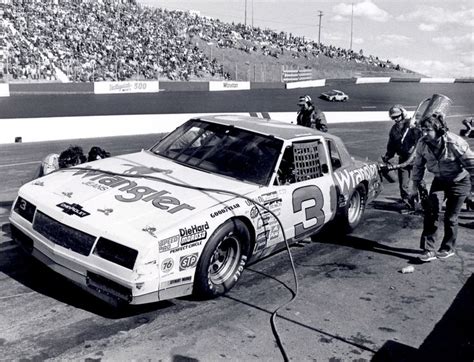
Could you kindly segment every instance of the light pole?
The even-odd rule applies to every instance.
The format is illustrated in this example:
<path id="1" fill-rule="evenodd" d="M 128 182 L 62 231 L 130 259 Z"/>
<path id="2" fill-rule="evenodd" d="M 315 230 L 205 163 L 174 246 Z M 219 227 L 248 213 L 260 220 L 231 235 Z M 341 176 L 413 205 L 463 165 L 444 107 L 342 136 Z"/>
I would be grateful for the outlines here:
<path id="1" fill-rule="evenodd" d="M 352 48 L 353 32 L 353 11 L 354 5 L 352 2 L 351 17 L 351 30 L 350 45 L 350 49 L 352 52 Z"/>
<path id="2" fill-rule="evenodd" d="M 245 0 L 245 10 L 244 23 L 246 27 L 247 24 L 247 0 Z"/>
<path id="3" fill-rule="evenodd" d="M 319 14 L 318 13 L 319 19 L 319 23 L 318 40 L 318 44 L 321 44 L 320 40 L 321 30 L 321 25 L 323 13 L 322 11 L 318 10 Z"/>

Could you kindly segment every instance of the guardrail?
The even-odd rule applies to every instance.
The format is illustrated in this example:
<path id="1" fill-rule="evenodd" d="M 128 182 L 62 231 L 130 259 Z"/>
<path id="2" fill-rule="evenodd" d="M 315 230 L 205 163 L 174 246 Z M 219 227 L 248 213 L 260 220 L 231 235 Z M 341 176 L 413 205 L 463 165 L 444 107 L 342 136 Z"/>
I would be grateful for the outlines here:
<path id="1" fill-rule="evenodd" d="M 138 81 L 116 82 L 70 83 L 0 83 L 0 97 L 7 97 L 16 95 L 33 94 L 100 94 L 127 93 L 139 93 L 148 92 L 155 93 L 165 91 L 227 91 L 242 90 L 265 89 L 289 89 L 302 88 L 323 87 L 331 83 L 338 82 L 358 84 L 406 82 L 417 83 L 474 83 L 474 78 L 414 78 L 382 77 L 368 77 L 366 78 L 327 79 L 305 80 L 290 82 L 263 82 L 229 81 L 184 82 L 162 81 Z"/>

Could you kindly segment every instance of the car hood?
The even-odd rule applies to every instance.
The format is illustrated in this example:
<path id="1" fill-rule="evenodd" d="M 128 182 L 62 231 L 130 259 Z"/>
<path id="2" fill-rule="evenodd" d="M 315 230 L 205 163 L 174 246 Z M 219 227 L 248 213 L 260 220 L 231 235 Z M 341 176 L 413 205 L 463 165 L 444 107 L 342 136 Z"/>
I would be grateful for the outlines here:
<path id="1" fill-rule="evenodd" d="M 121 238 L 126 230 L 128 238 L 133 232 L 142 235 L 144 230 L 153 237 L 159 232 L 186 222 L 200 213 L 218 204 L 230 205 L 237 196 L 226 193 L 208 192 L 194 188 L 210 188 L 224 190 L 231 190 L 236 193 L 246 195 L 258 189 L 259 186 L 186 167 L 169 160 L 154 155 L 147 151 L 109 158 L 58 171 L 24 185 L 20 190 L 19 195 L 31 202 L 41 211 L 63 223 L 97 235 L 112 234 L 114 239 Z M 203 218 L 210 215 L 203 213 Z"/>

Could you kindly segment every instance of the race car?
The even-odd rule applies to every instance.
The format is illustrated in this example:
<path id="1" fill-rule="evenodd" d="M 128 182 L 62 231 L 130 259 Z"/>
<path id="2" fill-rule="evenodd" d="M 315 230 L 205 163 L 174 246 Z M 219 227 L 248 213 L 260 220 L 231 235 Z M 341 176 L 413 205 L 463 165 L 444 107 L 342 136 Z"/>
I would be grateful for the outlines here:
<path id="1" fill-rule="evenodd" d="M 349 96 L 343 92 L 339 90 L 334 90 L 336 89 L 321 93 L 320 97 L 329 101 L 340 101 L 344 102 L 348 100 L 349 98 Z"/>
<path id="2" fill-rule="evenodd" d="M 21 186 L 10 215 L 12 236 L 28 253 L 94 295 L 114 305 L 148 303 L 193 294 L 207 298 L 221 296 L 231 289 L 239 279 L 247 264 L 280 250 L 291 243 L 315 234 L 329 222 L 339 223 L 338 229 L 350 232 L 360 223 L 366 205 L 380 193 L 382 186 L 376 162 L 356 161 L 351 157 L 340 138 L 308 128 L 282 122 L 234 115 L 217 115 L 190 119 L 149 149 L 140 152 L 112 157 L 59 170 Z"/>

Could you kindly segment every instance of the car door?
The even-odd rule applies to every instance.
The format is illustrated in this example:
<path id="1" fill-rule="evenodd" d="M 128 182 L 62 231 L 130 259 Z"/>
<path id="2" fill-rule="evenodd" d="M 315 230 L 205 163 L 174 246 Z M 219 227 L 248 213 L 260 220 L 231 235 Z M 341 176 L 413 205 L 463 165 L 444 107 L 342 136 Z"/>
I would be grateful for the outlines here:
<path id="1" fill-rule="evenodd" d="M 322 137 L 318 139 L 294 142 L 285 149 L 278 171 L 278 193 L 282 195 L 281 200 L 282 219 L 287 239 L 301 239 L 309 235 L 313 234 L 334 217 L 336 200 L 334 181 L 329 172 L 327 147 Z"/>

